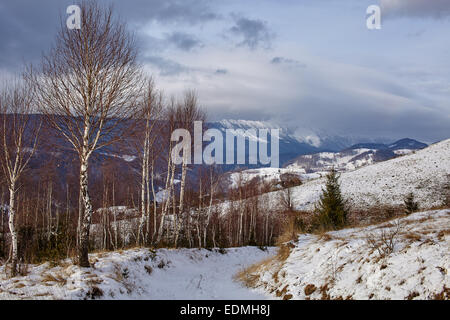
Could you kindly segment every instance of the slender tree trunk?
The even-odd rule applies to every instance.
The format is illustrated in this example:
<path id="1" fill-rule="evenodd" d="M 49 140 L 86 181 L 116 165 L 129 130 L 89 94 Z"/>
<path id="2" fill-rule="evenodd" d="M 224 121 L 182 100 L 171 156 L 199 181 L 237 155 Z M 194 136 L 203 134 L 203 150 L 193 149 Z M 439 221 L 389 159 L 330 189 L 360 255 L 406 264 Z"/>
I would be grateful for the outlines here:
<path id="1" fill-rule="evenodd" d="M 80 230 L 79 239 L 79 265 L 83 267 L 90 267 L 88 256 L 89 244 L 89 235 L 92 216 L 93 211 L 89 194 L 88 189 L 88 161 L 87 157 L 82 157 L 81 161 L 80 170 L 80 193 L 83 207 L 82 214 Z"/>
<path id="2" fill-rule="evenodd" d="M 163 207 L 159 226 L 158 231 L 156 242 L 159 243 L 161 239 L 164 226 L 164 222 L 165 216 L 167 212 L 170 201 L 169 193 L 170 193 L 169 187 L 169 183 L 171 180 L 171 159 L 170 157 L 172 148 L 170 144 L 169 146 L 169 152 L 167 172 L 165 187 L 165 190 L 167 198 L 164 203 L 164 207 Z"/>
<path id="3" fill-rule="evenodd" d="M 187 165 L 186 163 L 187 159 L 187 155 L 183 153 L 182 173 L 181 177 L 180 188 L 179 211 L 180 221 L 183 219 L 184 209 L 184 199 L 186 180 Z M 185 226 L 188 239 L 190 239 L 191 235 L 190 224 L 190 215 L 189 212 L 186 216 L 186 226 Z M 178 229 L 177 231 L 177 240 L 178 238 Z M 177 245 L 175 242 L 175 246 Z"/>
<path id="4" fill-rule="evenodd" d="M 152 160 L 151 180 L 151 184 L 153 199 L 153 221 L 154 225 L 153 228 L 152 243 L 154 240 L 155 235 L 156 237 L 157 227 L 157 209 L 156 196 L 154 182 L 154 160 Z"/>
<path id="5" fill-rule="evenodd" d="M 207 230 L 209 226 L 211 216 L 212 212 L 212 208 L 213 200 L 215 189 L 215 185 L 213 182 L 212 172 L 210 172 L 210 199 L 208 208 L 207 213 L 207 217 L 206 222 L 204 228 L 204 236 L 203 234 L 204 241 L 204 245 L 206 248 L 207 244 Z"/>
<path id="6" fill-rule="evenodd" d="M 149 161 L 148 163 L 149 151 L 149 121 L 147 118 L 145 137 L 143 151 L 142 168 L 141 191 L 141 218 L 139 226 L 138 234 L 137 239 L 138 245 L 140 245 L 142 241 L 146 241 L 144 233 L 144 228 L 147 224 L 148 216 L 146 201 L 149 201 L 149 195 L 146 191 L 146 183 L 148 179 L 148 169 Z"/>
<path id="7" fill-rule="evenodd" d="M 11 276 L 15 276 L 17 274 L 18 252 L 18 247 L 17 232 L 15 226 L 15 213 L 16 215 L 15 208 L 15 181 L 12 181 L 9 190 L 10 194 L 9 205 L 9 227 L 11 235 L 12 256 L 11 265 Z"/>
<path id="8" fill-rule="evenodd" d="M 146 184 L 147 201 L 146 208 L 147 215 L 146 220 L 146 229 L 144 235 L 144 244 L 148 244 L 149 239 L 150 227 L 150 218 L 151 220 L 150 213 L 150 190 L 149 171 L 147 167 Z M 147 160 L 147 164 L 148 166 L 148 162 Z"/>

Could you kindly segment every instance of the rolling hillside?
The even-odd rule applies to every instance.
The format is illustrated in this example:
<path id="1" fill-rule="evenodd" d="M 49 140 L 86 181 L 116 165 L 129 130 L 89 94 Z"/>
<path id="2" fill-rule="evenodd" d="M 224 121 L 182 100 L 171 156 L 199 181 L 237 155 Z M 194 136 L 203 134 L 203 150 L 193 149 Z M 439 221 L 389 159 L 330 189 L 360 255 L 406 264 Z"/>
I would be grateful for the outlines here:
<path id="1" fill-rule="evenodd" d="M 402 204 L 404 196 L 410 192 L 414 193 L 421 208 L 425 209 L 441 205 L 443 198 L 443 187 L 448 181 L 450 173 L 450 138 L 411 154 L 371 165 L 349 172 L 342 173 L 340 179 L 343 195 L 356 206 L 371 206 L 379 203 L 397 205 Z M 319 178 L 305 183 L 292 189 L 295 208 L 301 210 L 308 210 L 313 208 L 320 195 L 326 178 Z"/>

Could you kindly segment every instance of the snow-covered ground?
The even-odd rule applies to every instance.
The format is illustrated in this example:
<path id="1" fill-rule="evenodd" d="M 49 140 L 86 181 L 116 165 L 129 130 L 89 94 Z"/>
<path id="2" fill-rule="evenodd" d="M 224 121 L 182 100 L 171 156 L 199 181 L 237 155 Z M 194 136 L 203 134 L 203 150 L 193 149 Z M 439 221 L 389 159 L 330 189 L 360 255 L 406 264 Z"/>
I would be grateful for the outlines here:
<path id="1" fill-rule="evenodd" d="M 387 205 L 402 205 L 405 197 L 409 192 L 413 192 L 421 209 L 428 209 L 442 205 L 444 198 L 444 186 L 448 181 L 450 174 L 450 138 L 405 156 L 366 166 L 353 171 L 342 173 L 340 180 L 342 192 L 345 198 L 349 200 L 352 205 L 360 208 L 373 206 L 378 204 Z M 326 177 L 309 180 L 299 186 L 291 188 L 291 195 L 294 208 L 298 210 L 313 210 L 320 196 L 325 185 Z M 280 191 L 275 191 L 263 195 L 263 200 L 270 205 L 268 209 L 275 210 L 279 207 Z M 263 176 L 268 175 L 272 172 L 272 176 L 277 172 L 273 168 L 271 172 L 268 168 L 260 172 Z M 220 205 L 224 213 L 231 203 L 226 202 Z"/>
<path id="2" fill-rule="evenodd" d="M 91 254 L 90 259 L 95 263 L 93 268 L 80 268 L 67 261 L 61 265 L 52 267 L 49 263 L 38 265 L 29 266 L 27 275 L 9 279 L 5 276 L 4 267 L 0 267 L 0 299 L 89 299 L 93 297 L 101 299 L 250 299 L 266 299 L 266 295 L 244 287 L 233 279 L 234 275 L 250 265 L 275 253 L 276 248 L 268 248 L 267 252 L 256 247 L 228 248 L 225 253 L 221 253 L 217 250 L 181 249 L 160 249 L 154 252 L 147 249 L 134 249 L 117 252 Z"/>
<path id="3" fill-rule="evenodd" d="M 322 235 L 300 235 L 286 260 L 282 261 L 275 259 L 252 271 L 258 278 L 255 285 L 261 293 L 271 293 L 273 298 L 298 299 L 347 299 L 434 299 L 436 294 L 445 294 L 440 298 L 450 299 L 450 282 L 448 274 L 450 266 L 450 209 L 416 213 L 409 216 L 378 225 L 361 228 L 355 228 L 332 232 Z M 371 244 L 373 240 L 383 248 L 381 241 L 381 234 L 392 235 L 395 230 L 399 231 L 393 238 L 393 252 L 384 256 Z"/>
<path id="4" fill-rule="evenodd" d="M 443 200 L 443 186 L 447 181 L 450 170 L 450 139 L 448 139 L 411 154 L 371 165 L 349 172 L 342 173 L 340 181 L 344 196 L 357 206 L 369 206 L 379 204 L 401 205 L 406 194 L 413 191 L 422 209 L 426 209 L 441 205 Z M 293 189 L 294 206 L 298 209 L 312 209 L 318 200 L 326 178 L 320 178 L 306 183 Z"/>
<path id="5" fill-rule="evenodd" d="M 292 174 L 298 176 L 302 182 L 322 177 L 321 173 L 305 173 L 305 170 L 302 168 L 279 168 L 265 167 L 263 168 L 249 169 L 231 173 L 229 175 L 230 185 L 233 189 L 241 185 L 250 182 L 252 179 L 257 178 L 266 183 L 275 182 L 279 182 L 282 174 Z"/>
<path id="6" fill-rule="evenodd" d="M 303 155 L 296 158 L 294 162 L 287 166 L 288 169 L 298 170 L 302 169 L 309 172 L 318 173 L 331 169 L 333 167 L 337 170 L 342 172 L 345 171 L 350 171 L 363 166 L 369 165 L 374 163 L 374 157 L 377 150 L 364 148 L 360 148 L 356 149 L 351 149 L 338 152 L 322 152 L 310 155 Z"/>

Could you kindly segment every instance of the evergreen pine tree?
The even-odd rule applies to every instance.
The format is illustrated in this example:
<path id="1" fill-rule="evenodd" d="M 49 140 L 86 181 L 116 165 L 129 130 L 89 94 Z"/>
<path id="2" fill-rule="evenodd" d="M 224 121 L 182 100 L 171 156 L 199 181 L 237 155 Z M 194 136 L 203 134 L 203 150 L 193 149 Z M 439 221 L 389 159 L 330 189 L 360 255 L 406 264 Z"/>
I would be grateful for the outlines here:
<path id="1" fill-rule="evenodd" d="M 418 210 L 418 204 L 415 200 L 415 197 L 413 193 L 411 192 L 405 197 L 404 201 L 405 213 L 408 215 Z"/>
<path id="2" fill-rule="evenodd" d="M 328 173 L 325 189 L 321 190 L 323 191 L 318 204 L 316 207 L 316 212 L 318 212 L 318 224 L 326 229 L 336 229 L 341 228 L 346 225 L 348 209 L 346 200 L 343 199 L 340 188 L 339 179 L 339 175 L 334 168 Z"/>

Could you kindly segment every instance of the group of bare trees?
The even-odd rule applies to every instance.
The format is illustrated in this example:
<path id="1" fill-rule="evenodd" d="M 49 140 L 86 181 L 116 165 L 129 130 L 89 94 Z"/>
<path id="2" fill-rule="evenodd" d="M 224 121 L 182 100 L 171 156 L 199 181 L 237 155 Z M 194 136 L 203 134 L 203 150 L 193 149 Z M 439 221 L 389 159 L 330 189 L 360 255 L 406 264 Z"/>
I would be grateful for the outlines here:
<path id="1" fill-rule="evenodd" d="M 93 152 L 117 141 L 125 132 L 130 120 L 136 117 L 143 86 L 141 69 L 136 60 L 137 55 L 136 46 L 132 37 L 126 30 L 123 24 L 113 18 L 112 9 L 104 10 L 93 2 L 82 2 L 81 7 L 81 29 L 72 30 L 62 24 L 56 39 L 56 44 L 44 58 L 37 72 L 30 70 L 27 76 L 36 94 L 35 100 L 40 112 L 45 115 L 50 124 L 69 142 L 78 155 L 80 164 L 79 247 L 79 265 L 89 266 L 88 253 L 89 233 L 93 211 L 88 188 L 89 182 L 89 161 Z"/>
<path id="2" fill-rule="evenodd" d="M 207 117 L 199 105 L 195 91 L 186 91 L 181 101 L 174 98 L 167 99 L 155 87 L 153 80 L 146 77 L 137 61 L 137 47 L 132 35 L 126 30 L 125 25 L 115 18 L 110 7 L 105 9 L 93 1 L 81 2 L 81 28 L 70 30 L 62 22 L 53 48 L 43 56 L 41 65 L 28 67 L 21 80 L 9 81 L 0 94 L 0 161 L 2 170 L 1 177 L 9 193 L 0 203 L 0 210 L 7 212 L 11 249 L 10 256 L 12 275 L 16 274 L 19 256 L 16 212 L 18 192 L 22 195 L 21 203 L 36 201 L 33 205 L 21 208 L 21 221 L 34 229 L 47 230 L 48 239 L 58 234 L 63 216 L 68 235 L 76 224 L 76 240 L 66 239 L 66 250 L 76 246 L 78 265 L 89 267 L 90 232 L 93 221 L 103 227 L 103 249 L 110 242 L 115 250 L 119 244 L 118 217 L 114 211 L 95 208 L 92 199 L 92 187 L 94 187 L 94 200 L 101 198 L 101 207 L 106 208 L 119 204 L 118 194 L 126 198 L 127 204 L 136 209 L 137 230 L 132 230 L 137 245 L 163 245 L 197 247 L 225 245 L 270 244 L 277 224 L 270 220 L 268 212 L 260 215 L 257 200 L 249 200 L 251 187 L 237 189 L 232 195 L 241 205 L 225 217 L 215 204 L 224 193 L 220 186 L 221 174 L 214 165 L 196 167 L 190 166 L 190 154 L 184 151 L 181 164 L 176 164 L 172 158 L 175 145 L 171 138 L 172 132 L 179 127 L 192 132 L 194 121 L 204 121 Z M 32 179 L 23 174 L 37 150 L 42 126 L 46 128 L 46 134 L 57 134 L 60 147 L 68 147 L 77 157 L 77 172 L 66 178 L 65 188 L 66 200 L 64 204 L 61 194 L 55 202 L 54 187 L 58 179 L 53 162 L 47 162 L 51 178 Z M 102 166 L 103 186 L 92 186 L 90 179 L 90 165 L 94 156 L 114 144 L 119 145 L 139 157 L 129 169 L 132 173 L 127 181 L 111 173 L 118 168 Z M 21 183 L 26 185 L 27 192 L 21 193 Z M 71 194 L 77 194 L 77 201 L 71 201 Z M 29 121 L 38 112 L 37 121 Z M 3 240 L 6 232 L 0 231 Z"/>
<path id="3" fill-rule="evenodd" d="M 7 188 L 9 192 L 8 215 L 8 223 L 11 236 L 11 265 L 12 275 L 15 275 L 18 261 L 18 237 L 16 229 L 16 196 L 17 192 L 20 187 L 19 180 L 28 163 L 36 150 L 38 133 L 40 129 L 40 125 L 36 126 L 30 120 L 32 109 L 33 96 L 28 87 L 23 82 L 15 79 L 6 84 L 0 95 L 0 135 L 2 150 L 0 153 L 0 162 Z"/>
<path id="4" fill-rule="evenodd" d="M 143 97 L 144 79 L 141 69 L 136 60 L 137 52 L 133 37 L 126 30 L 124 24 L 114 18 L 111 8 L 105 10 L 94 2 L 81 2 L 81 20 L 82 28 L 71 30 L 62 23 L 53 48 L 43 58 L 38 68 L 29 67 L 22 81 L 13 84 L 4 88 L 0 103 L 2 145 L 1 162 L 3 171 L 9 190 L 9 227 L 12 239 L 12 273 L 15 273 L 17 261 L 17 236 L 15 228 L 15 197 L 18 180 L 36 149 L 39 127 L 29 130 L 29 117 L 32 111 L 43 114 L 48 124 L 69 143 L 78 156 L 79 164 L 79 190 L 78 257 L 80 266 L 89 266 L 88 255 L 89 233 L 93 212 L 89 190 L 89 165 L 92 154 L 96 151 L 118 141 L 124 134 L 128 134 L 133 121 L 138 121 L 143 110 L 148 120 L 150 115 L 146 104 L 150 103 L 148 97 Z M 30 145 L 26 138 L 34 139 Z"/>

